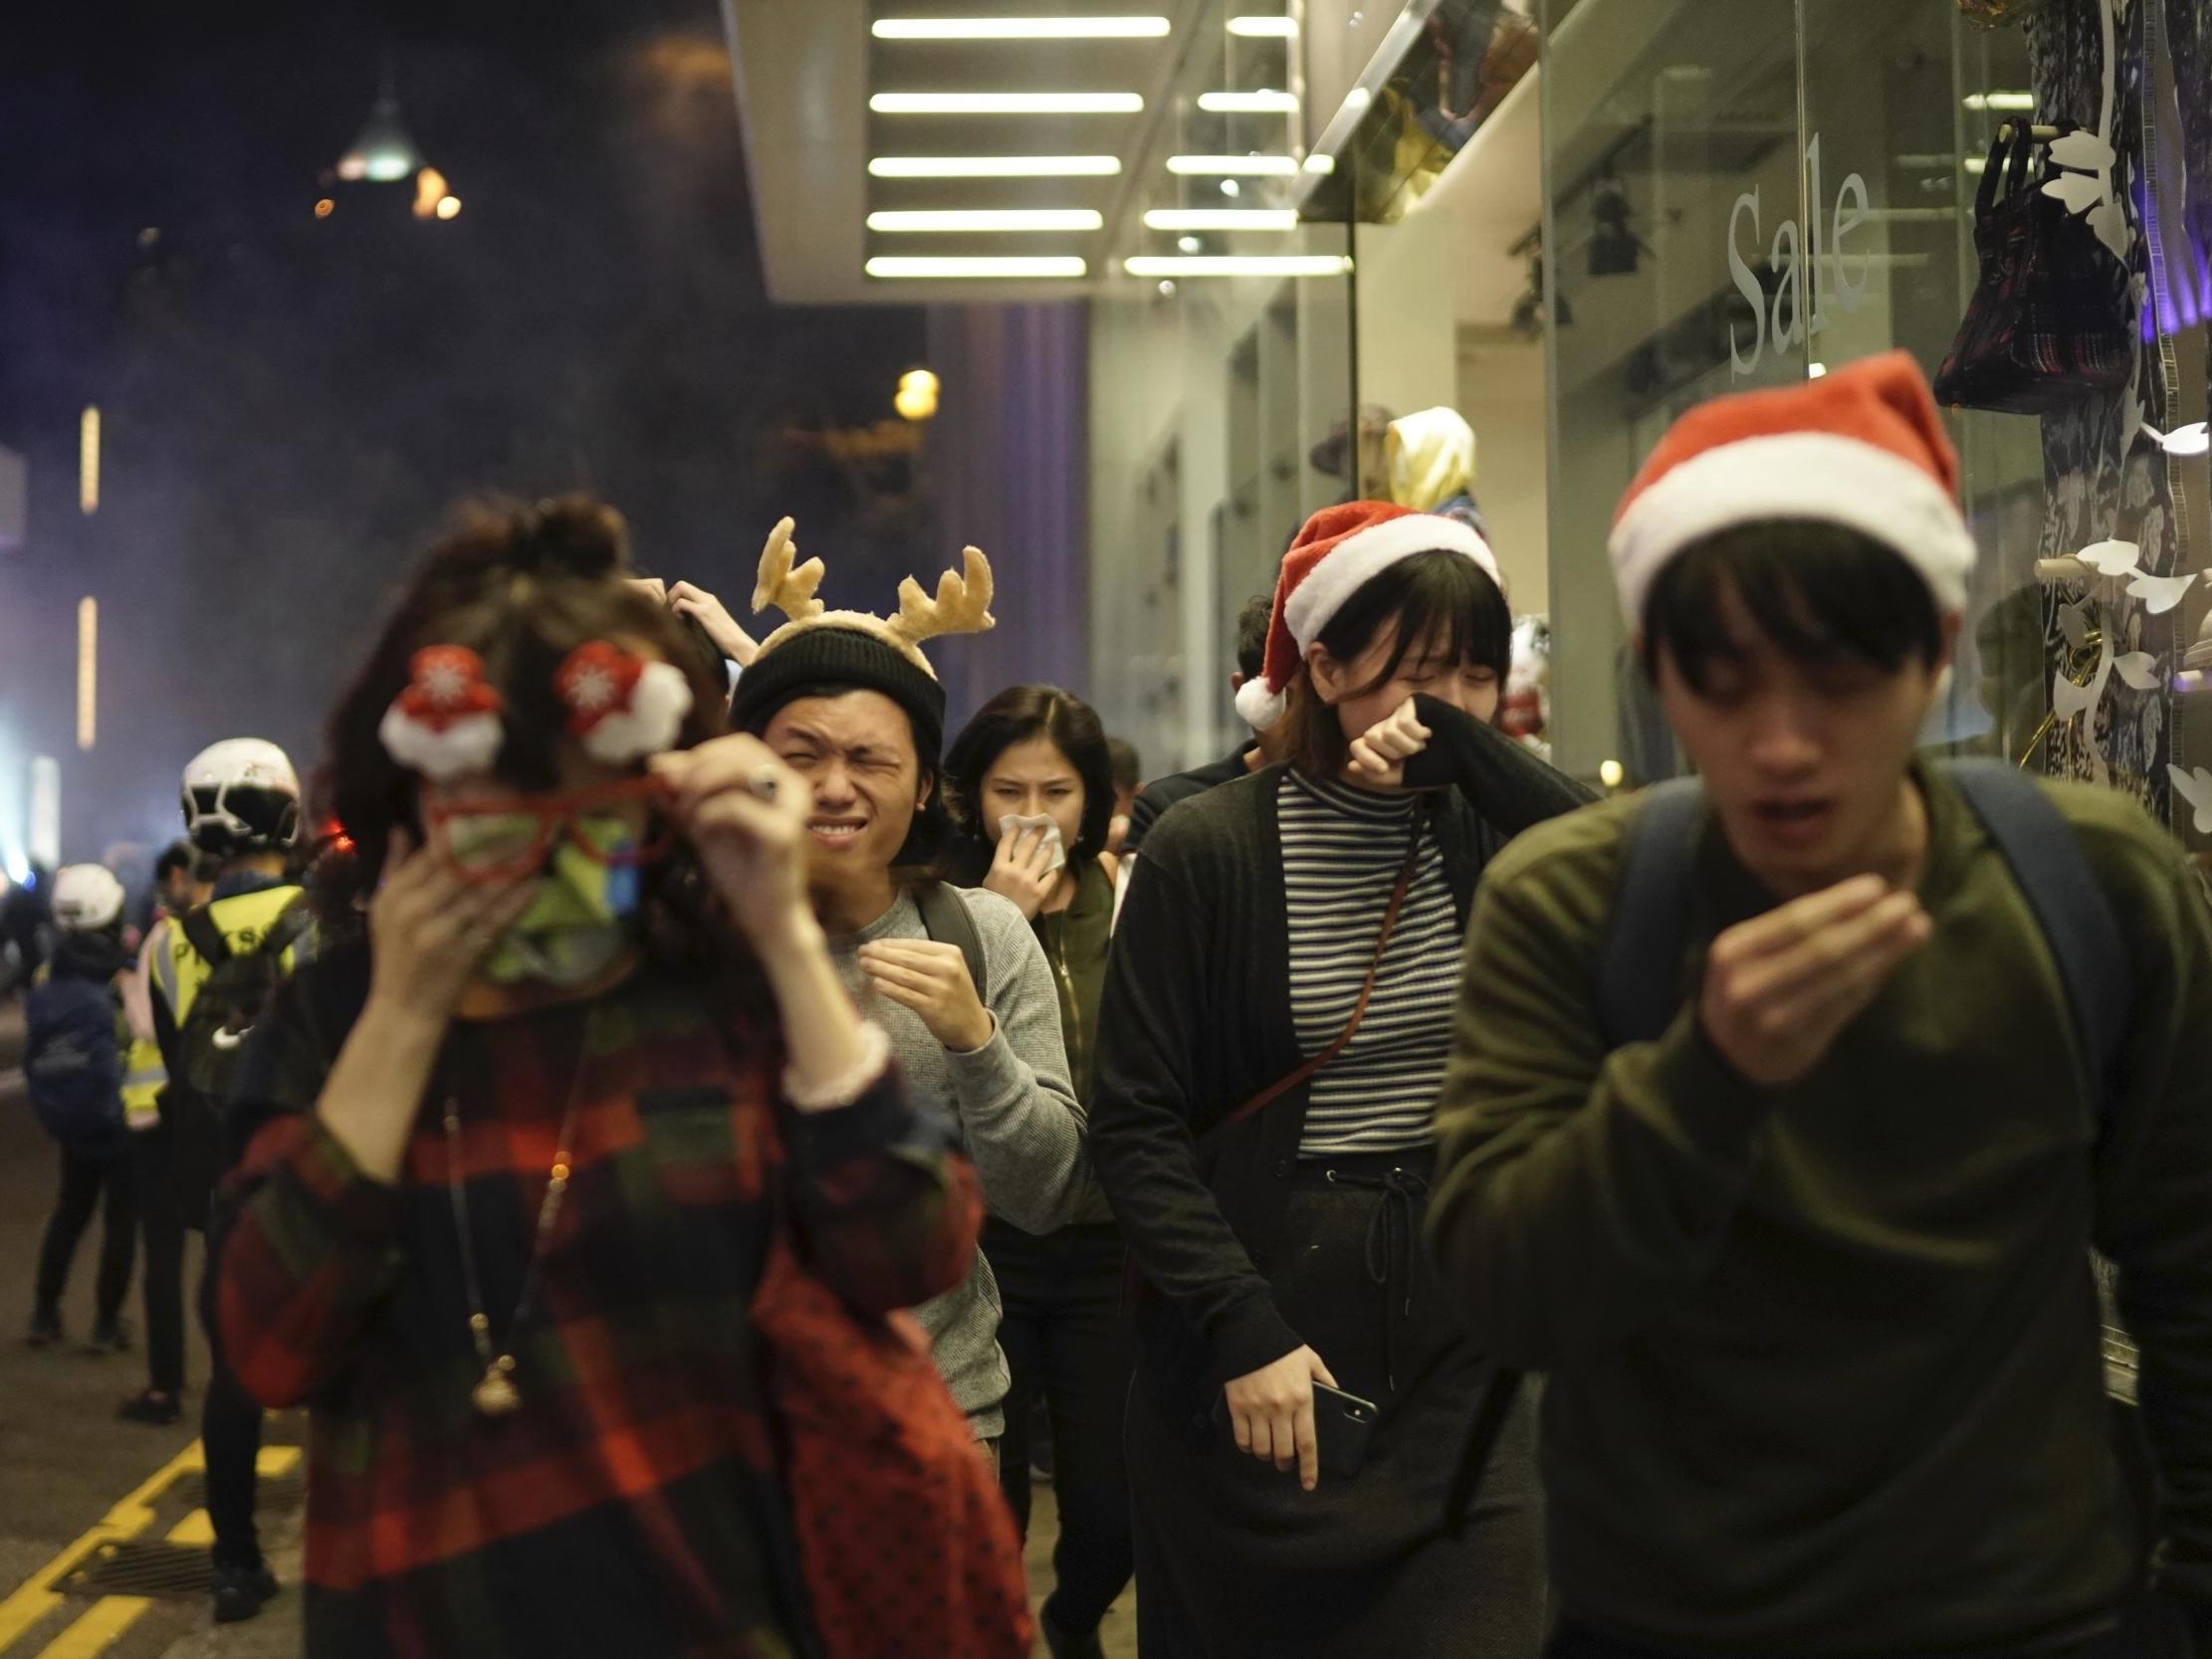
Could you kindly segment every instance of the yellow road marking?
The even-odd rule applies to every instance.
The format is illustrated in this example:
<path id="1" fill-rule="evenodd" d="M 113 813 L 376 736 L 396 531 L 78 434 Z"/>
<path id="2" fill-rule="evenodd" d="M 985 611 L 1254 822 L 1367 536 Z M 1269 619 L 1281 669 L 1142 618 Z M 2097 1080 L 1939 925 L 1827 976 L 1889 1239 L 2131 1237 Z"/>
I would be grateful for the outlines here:
<path id="1" fill-rule="evenodd" d="M 184 1474 L 205 1468 L 201 1447 L 196 1441 L 116 1505 L 104 1519 L 0 1604 L 0 1650 L 69 1599 L 52 1588 L 104 1545 L 137 1536 L 153 1522 L 152 1502 Z M 106 1650 L 154 1604 L 150 1597 L 119 1595 L 101 1598 L 43 1649 L 38 1659 L 90 1659 Z M 188 1514 L 166 1535 L 168 1542 L 205 1547 L 214 1541 L 211 1519 L 203 1507 Z M 264 1479 L 286 1475 L 301 1462 L 302 1449 L 295 1446 L 263 1447 L 257 1461 L 257 1473 Z"/>
<path id="2" fill-rule="evenodd" d="M 102 1545 L 135 1536 L 153 1523 L 151 1501 L 184 1473 L 204 1467 L 201 1446 L 196 1440 L 116 1505 L 96 1525 L 0 1603 L 0 1650 L 6 1647 L 28 1629 L 59 1607 L 65 1599 L 51 1587 L 74 1570 Z"/>
<path id="3" fill-rule="evenodd" d="M 96 1659 L 155 1603 L 149 1597 L 116 1595 L 102 1598 L 44 1649 L 37 1659 Z M 204 1546 L 212 1544 L 214 1537 L 211 1518 L 204 1509 L 191 1512 L 168 1533 L 167 1542 L 183 1545 Z"/>
<path id="4" fill-rule="evenodd" d="M 102 1599 L 58 1636 L 42 1652 L 38 1659 L 93 1659 L 104 1652 L 152 1606 L 151 1598 L 136 1596 L 112 1596 Z"/>

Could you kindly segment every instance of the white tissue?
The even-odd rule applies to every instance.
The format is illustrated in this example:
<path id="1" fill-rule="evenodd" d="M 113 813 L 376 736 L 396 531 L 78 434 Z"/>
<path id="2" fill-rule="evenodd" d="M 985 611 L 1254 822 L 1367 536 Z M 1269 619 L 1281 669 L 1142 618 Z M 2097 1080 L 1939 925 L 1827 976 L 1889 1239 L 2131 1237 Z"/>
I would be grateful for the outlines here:
<path id="1" fill-rule="evenodd" d="M 1065 868 L 1067 861 L 1062 833 L 1056 821 L 1047 815 L 1024 816 L 1008 814 L 1001 817 L 999 827 L 1000 838 L 1022 835 L 1030 831 L 1044 831 L 1046 846 L 1051 850 L 1051 860 L 1047 873 L 1056 873 Z"/>

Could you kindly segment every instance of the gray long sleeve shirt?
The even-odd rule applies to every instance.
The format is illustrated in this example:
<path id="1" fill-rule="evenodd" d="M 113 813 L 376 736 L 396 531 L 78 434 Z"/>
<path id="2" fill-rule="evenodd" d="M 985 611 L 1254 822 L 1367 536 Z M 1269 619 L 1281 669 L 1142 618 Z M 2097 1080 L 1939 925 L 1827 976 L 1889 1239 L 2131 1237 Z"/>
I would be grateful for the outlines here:
<path id="1" fill-rule="evenodd" d="M 932 1036 L 918 1014 L 872 991 L 856 960 L 859 945 L 878 939 L 928 939 L 917 905 L 904 894 L 869 928 L 829 940 L 838 970 L 866 1013 L 888 1031 L 903 1078 L 915 1099 L 939 1101 L 958 1121 L 963 1151 L 976 1167 L 989 1211 L 1029 1233 L 1049 1233 L 1073 1219 L 1089 1175 L 1084 1115 L 1073 1094 L 1051 968 L 1026 919 L 1012 903 L 988 891 L 962 890 L 982 942 L 989 981 L 982 995 L 996 1027 L 990 1042 L 970 1055 L 950 1053 Z M 1000 1405 L 1010 1381 L 995 1339 L 1001 1313 L 1000 1295 L 989 1264 L 979 1252 L 969 1278 L 959 1287 L 914 1311 L 931 1339 L 938 1368 L 981 1439 L 1002 1433 Z"/>

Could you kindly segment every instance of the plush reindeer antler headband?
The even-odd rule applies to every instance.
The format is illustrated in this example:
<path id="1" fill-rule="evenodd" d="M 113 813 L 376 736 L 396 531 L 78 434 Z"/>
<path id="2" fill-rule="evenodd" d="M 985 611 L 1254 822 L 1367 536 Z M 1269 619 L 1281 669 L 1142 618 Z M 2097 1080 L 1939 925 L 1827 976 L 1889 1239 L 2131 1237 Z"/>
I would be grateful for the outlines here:
<path id="1" fill-rule="evenodd" d="M 820 628 L 836 628 L 865 634 L 890 647 L 934 679 L 936 673 L 918 647 L 930 639 L 989 631 L 996 625 L 989 609 L 995 593 L 992 568 L 984 552 L 972 546 L 965 548 L 962 572 L 944 571 L 932 598 L 912 576 L 900 583 L 898 613 L 888 620 L 864 612 L 828 611 L 816 594 L 826 571 L 819 557 L 797 564 L 792 519 L 786 517 L 771 531 L 761 562 L 752 606 L 757 614 L 774 608 L 790 619 L 762 643 L 763 658 L 802 633 Z"/>

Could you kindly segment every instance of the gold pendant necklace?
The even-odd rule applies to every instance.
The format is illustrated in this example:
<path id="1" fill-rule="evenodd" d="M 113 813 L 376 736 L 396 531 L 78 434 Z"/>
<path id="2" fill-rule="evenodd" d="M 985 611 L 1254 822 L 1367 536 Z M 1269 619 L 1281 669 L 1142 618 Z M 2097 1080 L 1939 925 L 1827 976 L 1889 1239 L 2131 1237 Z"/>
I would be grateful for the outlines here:
<path id="1" fill-rule="evenodd" d="M 520 1409 L 525 1399 L 513 1376 L 518 1364 L 511 1348 L 533 1302 L 545 1250 L 560 1210 L 572 1169 L 571 1153 L 596 1008 L 586 1016 L 573 1079 L 517 1303 L 508 1327 L 508 1346 L 495 1349 L 485 1306 L 466 1197 L 458 1094 L 449 1088 L 444 1113 L 449 1196 L 461 1250 L 465 1287 L 470 1307 L 469 1328 L 484 1372 L 469 1395 L 476 1410 L 487 1419 L 499 1419 Z"/>

